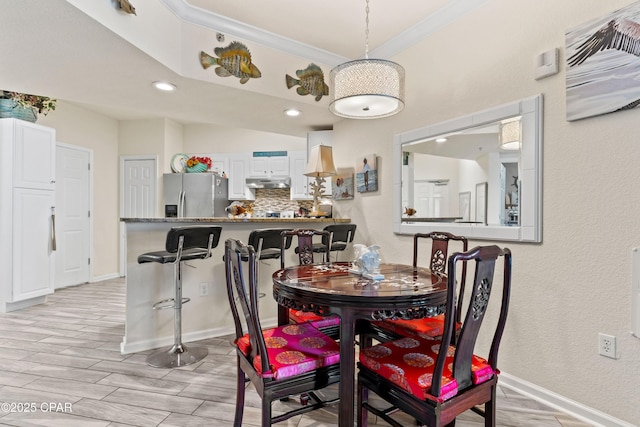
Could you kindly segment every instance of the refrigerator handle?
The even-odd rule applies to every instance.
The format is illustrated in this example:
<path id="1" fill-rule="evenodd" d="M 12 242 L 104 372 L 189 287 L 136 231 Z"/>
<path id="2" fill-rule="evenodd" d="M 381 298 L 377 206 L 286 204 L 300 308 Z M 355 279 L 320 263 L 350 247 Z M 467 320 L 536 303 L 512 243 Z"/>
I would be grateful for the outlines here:
<path id="1" fill-rule="evenodd" d="M 51 222 L 52 226 L 51 233 L 52 238 L 51 243 L 52 247 L 52 251 L 56 251 L 56 242 L 55 221 L 55 207 L 51 206 Z"/>
<path id="2" fill-rule="evenodd" d="M 182 190 L 179 195 L 178 215 L 180 218 L 184 217 L 185 211 L 185 196 L 186 194 L 184 190 Z"/>

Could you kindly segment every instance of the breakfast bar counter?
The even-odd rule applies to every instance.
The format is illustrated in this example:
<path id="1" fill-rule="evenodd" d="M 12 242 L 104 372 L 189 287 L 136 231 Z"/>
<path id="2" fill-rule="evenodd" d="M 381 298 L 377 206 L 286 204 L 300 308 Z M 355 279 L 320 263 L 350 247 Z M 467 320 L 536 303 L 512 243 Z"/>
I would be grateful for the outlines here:
<path id="1" fill-rule="evenodd" d="M 182 271 L 183 296 L 191 300 L 182 308 L 182 323 L 183 339 L 185 343 L 206 338 L 227 335 L 233 332 L 233 324 L 226 293 L 225 272 L 223 261 L 224 241 L 228 238 L 235 238 L 247 242 L 251 231 L 264 228 L 307 228 L 320 229 L 333 223 L 350 223 L 350 218 L 237 218 L 215 217 L 211 218 L 121 218 L 126 236 L 125 254 L 126 260 L 126 287 L 125 332 L 121 345 L 121 352 L 125 354 L 168 346 L 173 343 L 173 310 L 155 310 L 151 307 L 157 302 L 172 297 L 174 293 L 173 264 L 138 264 L 137 259 L 140 254 L 164 250 L 167 232 L 173 226 L 221 225 L 222 231 L 219 243 L 210 259 L 189 261 Z M 280 268 L 280 260 L 261 260 L 259 268 L 259 291 L 267 295 L 260 300 L 260 314 L 264 326 L 277 325 L 277 305 L 272 296 L 272 273 Z M 286 265 L 293 265 L 298 262 L 292 249 Z M 351 255 L 345 254 L 345 259 Z"/>

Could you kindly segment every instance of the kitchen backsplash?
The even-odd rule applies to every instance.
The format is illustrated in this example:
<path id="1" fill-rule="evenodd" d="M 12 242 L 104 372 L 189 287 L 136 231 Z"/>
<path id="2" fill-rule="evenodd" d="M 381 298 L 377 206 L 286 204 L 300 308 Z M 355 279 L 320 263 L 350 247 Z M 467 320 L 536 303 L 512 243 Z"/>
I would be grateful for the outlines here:
<path id="1" fill-rule="evenodd" d="M 254 212 L 259 211 L 267 212 L 268 211 L 292 211 L 297 212 L 301 207 L 311 211 L 313 207 L 313 201 L 304 201 L 290 200 L 290 189 L 256 189 L 255 195 L 256 197 L 255 201 L 244 201 L 243 205 L 246 209 L 252 203 Z"/>

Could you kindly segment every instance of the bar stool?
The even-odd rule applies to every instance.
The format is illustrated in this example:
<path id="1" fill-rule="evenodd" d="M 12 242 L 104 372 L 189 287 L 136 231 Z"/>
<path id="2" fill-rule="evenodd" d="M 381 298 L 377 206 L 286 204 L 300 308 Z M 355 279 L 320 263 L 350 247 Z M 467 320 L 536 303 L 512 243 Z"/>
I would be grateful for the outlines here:
<path id="1" fill-rule="evenodd" d="M 174 345 L 168 349 L 159 350 L 149 355 L 146 359 L 147 364 L 154 367 L 171 368 L 192 364 L 202 359 L 209 353 L 205 347 L 186 347 L 182 342 L 182 333 L 181 320 L 182 305 L 190 301 L 190 298 L 182 298 L 182 286 L 181 277 L 183 261 L 198 259 L 205 259 L 211 257 L 212 249 L 218 245 L 222 228 L 218 226 L 191 226 L 187 227 L 174 227 L 168 232 L 166 242 L 166 250 L 141 254 L 138 258 L 138 264 L 153 262 L 163 264 L 174 263 L 175 297 L 160 301 L 153 305 L 153 309 L 161 309 L 174 308 Z"/>
<path id="2" fill-rule="evenodd" d="M 281 237 L 283 231 L 291 231 L 291 229 L 279 228 L 275 228 L 271 229 L 258 229 L 251 232 L 247 243 L 255 249 L 257 260 L 272 259 L 278 259 L 281 255 Z M 289 249 L 293 238 L 289 236 L 285 241 L 285 249 Z M 244 261 L 248 260 L 248 253 L 245 257 L 244 253 L 242 260 Z"/>
<path id="3" fill-rule="evenodd" d="M 326 246 L 330 240 L 331 243 L 330 252 L 336 252 L 336 261 L 338 261 L 338 252 L 346 250 L 349 244 L 353 242 L 357 226 L 354 224 L 348 223 L 350 224 L 335 224 L 324 227 L 324 231 L 328 231 L 332 234 L 329 239 L 323 237 L 321 245 Z M 323 252 L 325 248 L 319 247 L 317 251 L 319 252 Z M 316 251 L 316 245 L 314 245 L 314 251 Z M 329 262 L 330 260 L 330 253 L 329 255 Z"/>
<path id="4" fill-rule="evenodd" d="M 248 245 L 253 247 L 256 253 L 256 259 L 260 260 L 275 259 L 280 258 L 281 252 L 281 233 L 284 231 L 289 231 L 292 229 L 280 228 L 273 228 L 271 229 L 258 229 L 251 232 L 248 239 Z M 243 261 L 248 261 L 248 251 L 245 248 L 240 259 Z M 286 242 L 286 249 L 290 248 L 292 239 L 289 237 Z M 267 295 L 262 292 L 258 294 L 259 298 L 263 298 Z"/>

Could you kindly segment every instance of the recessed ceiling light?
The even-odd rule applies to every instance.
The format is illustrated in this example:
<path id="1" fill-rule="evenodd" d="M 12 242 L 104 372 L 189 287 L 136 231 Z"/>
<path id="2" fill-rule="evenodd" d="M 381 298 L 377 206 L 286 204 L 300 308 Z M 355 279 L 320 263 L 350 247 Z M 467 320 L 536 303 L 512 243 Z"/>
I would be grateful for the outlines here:
<path id="1" fill-rule="evenodd" d="M 300 110 L 291 108 L 293 109 L 290 109 L 284 110 L 284 114 L 291 117 L 295 117 L 301 115 L 302 113 Z"/>
<path id="2" fill-rule="evenodd" d="M 437 138 L 435 141 L 438 143 L 443 143 L 447 141 L 447 138 Z"/>
<path id="3" fill-rule="evenodd" d="M 159 81 L 155 81 L 154 83 L 153 81 L 153 86 L 157 89 L 163 91 L 172 91 L 176 90 L 176 86 L 174 84 L 167 82 Z"/>

